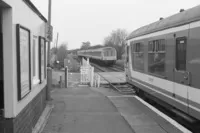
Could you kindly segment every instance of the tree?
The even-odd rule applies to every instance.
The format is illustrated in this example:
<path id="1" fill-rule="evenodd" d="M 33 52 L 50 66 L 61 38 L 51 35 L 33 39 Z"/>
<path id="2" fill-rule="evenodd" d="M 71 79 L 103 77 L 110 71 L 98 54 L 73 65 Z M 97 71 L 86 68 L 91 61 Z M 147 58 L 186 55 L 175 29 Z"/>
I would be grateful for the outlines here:
<path id="1" fill-rule="evenodd" d="M 67 56 L 67 45 L 69 44 L 65 43 L 63 43 L 58 47 L 56 55 L 57 56 L 57 60 L 60 62 L 61 66 L 64 66 L 64 60 Z"/>
<path id="2" fill-rule="evenodd" d="M 82 42 L 81 48 L 79 49 L 88 49 L 91 45 L 89 41 L 85 42 Z"/>
<path id="3" fill-rule="evenodd" d="M 105 38 L 104 39 L 104 45 L 107 46 L 114 47 L 116 49 L 117 53 L 117 59 L 121 59 L 122 55 L 124 51 L 126 40 L 125 40 L 127 36 L 127 31 L 123 29 L 118 29 L 113 31 L 112 31 L 110 35 Z"/>
<path id="4" fill-rule="evenodd" d="M 50 66 L 52 66 L 53 67 L 56 60 L 56 53 L 57 49 L 58 48 L 55 47 L 51 48 L 50 53 Z"/>
<path id="5" fill-rule="evenodd" d="M 50 53 L 52 54 L 56 54 L 57 49 L 58 48 L 54 47 L 52 49 L 51 47 Z"/>

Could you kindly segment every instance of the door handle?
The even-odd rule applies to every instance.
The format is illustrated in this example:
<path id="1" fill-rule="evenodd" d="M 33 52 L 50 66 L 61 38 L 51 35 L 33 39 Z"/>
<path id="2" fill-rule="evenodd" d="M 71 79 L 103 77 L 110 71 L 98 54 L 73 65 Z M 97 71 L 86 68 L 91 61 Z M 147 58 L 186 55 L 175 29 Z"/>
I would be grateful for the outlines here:
<path id="1" fill-rule="evenodd" d="M 188 77 L 186 76 L 183 77 L 185 78 L 183 79 L 188 80 Z"/>

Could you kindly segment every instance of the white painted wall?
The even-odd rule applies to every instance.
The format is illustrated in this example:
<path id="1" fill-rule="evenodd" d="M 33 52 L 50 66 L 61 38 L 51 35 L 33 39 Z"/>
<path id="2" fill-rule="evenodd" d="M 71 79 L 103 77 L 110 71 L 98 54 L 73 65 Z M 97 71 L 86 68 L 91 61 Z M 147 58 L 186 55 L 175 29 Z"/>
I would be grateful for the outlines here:
<path id="1" fill-rule="evenodd" d="M 5 84 L 4 88 L 5 92 L 4 98 L 5 96 L 5 117 L 7 118 L 11 118 L 17 116 L 28 103 L 43 89 L 46 84 L 46 80 L 40 85 L 34 86 L 34 87 L 31 91 L 25 98 L 18 102 L 17 97 L 17 72 L 16 51 L 16 24 L 19 24 L 31 30 L 31 43 L 33 43 L 32 39 L 34 35 L 41 36 L 45 37 L 45 22 L 26 5 L 23 0 L 2 0 L 7 4 L 12 7 L 11 8 L 4 11 L 3 12 L 3 16 L 4 18 L 3 23 L 4 47 L 4 74 Z M 5 30 L 10 29 L 7 31 Z"/>

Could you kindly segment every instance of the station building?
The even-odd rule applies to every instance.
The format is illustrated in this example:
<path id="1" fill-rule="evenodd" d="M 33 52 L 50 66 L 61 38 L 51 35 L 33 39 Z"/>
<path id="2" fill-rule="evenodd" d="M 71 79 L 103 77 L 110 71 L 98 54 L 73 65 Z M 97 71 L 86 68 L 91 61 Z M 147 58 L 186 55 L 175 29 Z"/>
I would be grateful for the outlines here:
<path id="1" fill-rule="evenodd" d="M 46 89 L 47 85 L 46 76 L 46 65 L 47 51 L 45 35 L 45 29 L 47 22 L 46 18 L 43 16 L 30 0 L 1 0 L 0 3 L 0 133 L 31 133 L 46 105 Z"/>

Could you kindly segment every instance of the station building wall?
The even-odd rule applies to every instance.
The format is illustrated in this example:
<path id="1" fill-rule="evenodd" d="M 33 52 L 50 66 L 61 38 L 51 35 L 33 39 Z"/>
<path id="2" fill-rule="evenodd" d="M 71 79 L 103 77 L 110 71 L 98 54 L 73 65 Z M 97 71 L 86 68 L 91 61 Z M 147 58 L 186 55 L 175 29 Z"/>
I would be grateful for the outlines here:
<path id="1" fill-rule="evenodd" d="M 0 3 L 0 7 L 2 12 L 2 22 L 3 44 L 3 56 L 4 60 L 3 64 L 4 72 L 4 113 L 2 118 L 0 118 L 0 133 L 30 133 L 34 127 L 37 121 L 40 116 L 46 105 L 46 78 L 43 79 L 42 82 L 39 82 L 39 73 L 38 75 L 39 67 L 39 60 L 38 55 L 39 51 L 35 52 L 36 67 L 35 70 L 37 74 L 33 76 L 33 44 L 33 39 L 35 39 L 35 46 L 38 51 L 39 44 L 38 42 L 39 36 L 45 37 L 45 24 L 47 23 L 46 19 L 42 16 L 34 9 L 32 5 L 30 5 L 24 0 L 4 0 Z M 16 25 L 19 24 L 29 29 L 30 31 L 31 56 L 31 91 L 25 97 L 18 101 L 18 82 L 17 77 L 18 79 L 17 72 L 17 50 Z"/>

